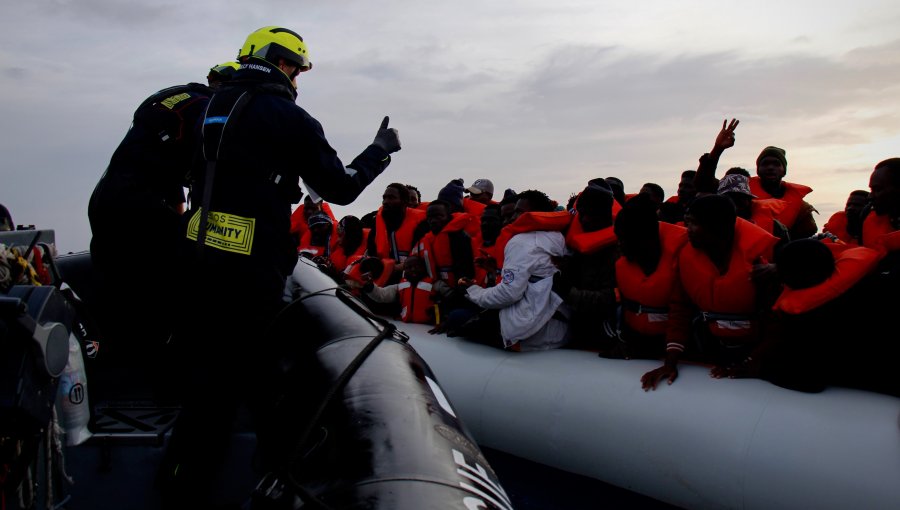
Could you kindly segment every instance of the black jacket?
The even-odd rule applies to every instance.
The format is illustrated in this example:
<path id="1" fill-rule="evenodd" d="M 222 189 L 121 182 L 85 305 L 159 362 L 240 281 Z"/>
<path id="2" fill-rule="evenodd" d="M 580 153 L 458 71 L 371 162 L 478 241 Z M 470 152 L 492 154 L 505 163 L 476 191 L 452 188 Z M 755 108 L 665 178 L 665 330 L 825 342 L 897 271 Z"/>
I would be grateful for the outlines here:
<path id="1" fill-rule="evenodd" d="M 297 93 L 284 73 L 264 60 L 252 58 L 235 73 L 232 80 L 217 90 L 210 101 L 203 128 L 204 159 L 195 169 L 191 192 L 192 208 L 186 216 L 188 223 L 188 238 L 196 239 L 208 171 L 207 160 L 216 159 L 207 227 L 207 239 L 203 253 L 203 267 L 213 275 L 225 270 L 241 280 L 254 279 L 268 291 L 276 287 L 280 288 L 296 262 L 296 245 L 290 234 L 291 205 L 301 199 L 300 179 L 328 202 L 343 205 L 351 203 L 389 164 L 390 156 L 382 149 L 371 144 L 346 168 L 326 139 L 321 124 L 293 102 Z M 240 96 L 252 97 L 241 109 L 234 108 Z"/>

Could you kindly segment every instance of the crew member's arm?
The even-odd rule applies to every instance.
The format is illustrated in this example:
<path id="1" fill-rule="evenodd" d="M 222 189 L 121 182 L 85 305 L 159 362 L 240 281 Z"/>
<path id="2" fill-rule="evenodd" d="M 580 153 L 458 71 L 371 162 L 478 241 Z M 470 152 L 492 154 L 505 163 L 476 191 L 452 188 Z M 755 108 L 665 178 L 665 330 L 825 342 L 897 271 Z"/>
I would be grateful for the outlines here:
<path id="1" fill-rule="evenodd" d="M 331 203 L 345 205 L 351 204 L 373 180 L 385 170 L 391 160 L 390 154 L 400 149 L 399 138 L 395 129 L 387 127 L 389 118 L 385 117 L 376 135 L 375 140 L 346 167 L 343 164 L 326 139 L 321 124 L 316 120 L 304 112 L 306 128 L 303 133 L 298 133 L 301 139 L 297 141 L 299 174 L 307 186 L 315 190 L 322 198 Z"/>

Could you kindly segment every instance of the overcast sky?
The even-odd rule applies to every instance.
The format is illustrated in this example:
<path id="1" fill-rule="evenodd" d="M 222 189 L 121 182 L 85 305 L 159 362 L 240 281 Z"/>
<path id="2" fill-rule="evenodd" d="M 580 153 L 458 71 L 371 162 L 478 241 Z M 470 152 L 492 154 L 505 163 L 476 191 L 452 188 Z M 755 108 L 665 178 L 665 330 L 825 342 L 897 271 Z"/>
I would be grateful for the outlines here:
<path id="1" fill-rule="evenodd" d="M 787 149 L 788 180 L 809 185 L 816 190 L 806 198 L 822 213 L 817 218 L 820 228 L 854 188 L 867 189 L 871 169 L 878 161 L 900 154 L 900 3 L 893 1 L 603 1 L 340 1 L 256 0 L 251 1 L 33 0 L 7 5 L 0 20 L 0 128 L 0 201 L 10 209 L 15 222 L 55 230 L 60 252 L 86 250 L 90 237 L 86 208 L 92 190 L 129 125 L 135 106 L 158 89 L 191 81 L 204 82 L 208 67 L 234 58 L 248 33 L 265 25 L 281 25 L 297 31 L 307 40 L 314 69 L 300 76 L 298 103 L 323 124 L 325 134 L 347 164 L 371 141 L 384 114 L 399 131 L 403 147 L 390 166 L 351 207 L 336 207 L 336 213 L 361 215 L 378 207 L 384 187 L 391 182 L 415 184 L 429 201 L 450 179 L 462 177 L 468 185 L 481 176 L 491 178 L 498 190 L 539 188 L 561 203 L 593 177 L 619 176 L 632 193 L 651 180 L 673 195 L 681 170 L 695 168 L 698 156 L 709 149 L 724 118 L 738 117 L 737 145 L 725 154 L 719 167 L 742 166 L 754 172 L 756 155 L 768 144 Z M 140 218 L 135 218 L 135 233 L 123 233 L 123 241 L 150 242 L 140 237 Z"/>

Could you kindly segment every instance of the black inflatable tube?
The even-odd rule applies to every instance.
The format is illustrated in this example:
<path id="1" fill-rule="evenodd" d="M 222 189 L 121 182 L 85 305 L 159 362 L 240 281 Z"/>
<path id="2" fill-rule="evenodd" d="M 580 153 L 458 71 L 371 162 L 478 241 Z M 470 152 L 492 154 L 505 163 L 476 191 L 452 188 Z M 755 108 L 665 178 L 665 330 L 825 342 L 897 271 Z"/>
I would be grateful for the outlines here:
<path id="1" fill-rule="evenodd" d="M 314 350 L 315 369 L 302 365 L 294 370 L 315 378 L 306 380 L 306 388 L 311 390 L 303 400 L 321 403 L 354 363 L 361 363 L 325 407 L 321 417 L 308 432 L 309 441 L 297 446 L 296 462 L 291 467 L 293 487 L 298 493 L 293 507 L 416 509 L 426 508 L 510 509 L 511 504 L 493 470 L 446 398 L 430 368 L 400 335 L 377 340 L 382 329 L 379 323 L 354 308 L 365 307 L 357 301 L 346 302 L 332 280 L 309 261 L 301 258 L 292 276 L 297 298 L 281 319 L 281 326 L 295 333 L 298 342 Z M 375 347 L 368 355 L 359 356 L 368 347 Z"/>

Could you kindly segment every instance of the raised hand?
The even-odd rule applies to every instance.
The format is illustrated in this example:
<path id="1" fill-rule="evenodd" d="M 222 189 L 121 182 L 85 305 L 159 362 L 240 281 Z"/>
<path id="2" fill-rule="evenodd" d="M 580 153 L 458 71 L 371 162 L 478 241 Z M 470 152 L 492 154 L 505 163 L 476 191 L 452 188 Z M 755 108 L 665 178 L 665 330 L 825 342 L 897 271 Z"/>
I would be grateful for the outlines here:
<path id="1" fill-rule="evenodd" d="M 734 132 L 740 121 L 736 119 L 731 119 L 731 121 L 723 120 L 722 128 L 716 138 L 711 154 L 715 154 L 720 155 L 726 149 L 735 145 L 735 137 Z"/>
<path id="2" fill-rule="evenodd" d="M 373 144 L 380 147 L 390 154 L 399 151 L 401 147 L 398 131 L 394 128 L 388 128 L 389 116 L 385 116 L 375 137 Z"/>

